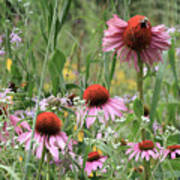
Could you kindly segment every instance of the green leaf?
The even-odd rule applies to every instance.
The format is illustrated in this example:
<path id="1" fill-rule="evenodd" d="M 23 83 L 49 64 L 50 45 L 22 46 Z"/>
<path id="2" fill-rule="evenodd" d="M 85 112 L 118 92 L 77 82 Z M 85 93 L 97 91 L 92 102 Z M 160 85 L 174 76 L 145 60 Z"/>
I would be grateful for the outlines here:
<path id="1" fill-rule="evenodd" d="M 66 59 L 63 53 L 58 50 L 56 50 L 53 54 L 51 59 L 49 63 L 49 71 L 51 76 L 51 80 L 53 88 L 52 90 L 54 95 L 56 95 L 60 89 L 61 92 L 63 92 L 65 91 L 65 86 L 63 77 L 62 72 Z"/>
<path id="2" fill-rule="evenodd" d="M 17 174 L 9 167 L 7 166 L 3 166 L 5 165 L 0 164 L 0 168 L 3 169 L 8 172 L 8 174 L 12 176 L 14 180 L 20 180 L 20 178 L 18 178 Z"/>
<path id="3" fill-rule="evenodd" d="M 160 93 L 161 89 L 162 80 L 164 76 L 165 72 L 165 70 L 167 62 L 167 53 L 164 53 L 163 55 L 164 63 L 163 63 L 159 65 L 159 70 L 156 77 L 155 87 L 154 90 L 152 100 L 150 111 L 150 118 L 151 120 L 150 122 L 150 126 L 152 129 L 152 125 L 154 121 L 154 117 L 156 113 L 156 109 L 158 104 L 159 98 Z"/>
<path id="4" fill-rule="evenodd" d="M 56 24 L 54 36 L 54 47 L 56 47 L 57 38 L 58 34 L 60 31 L 63 25 L 64 24 L 68 14 L 70 8 L 71 2 L 71 0 L 64 0 L 62 9 L 61 9 L 60 13 L 60 17 L 56 20 Z"/>
<path id="5" fill-rule="evenodd" d="M 136 138 L 139 130 L 140 128 L 139 129 L 140 125 L 140 121 L 134 120 L 133 123 L 131 130 L 131 133 L 129 134 L 128 139 L 130 142 L 135 140 L 133 139 Z"/>
<path id="6" fill-rule="evenodd" d="M 144 111 L 142 102 L 138 99 L 137 98 L 134 102 L 133 107 L 134 112 L 137 117 L 140 118 L 141 118 L 142 115 L 144 115 Z"/>

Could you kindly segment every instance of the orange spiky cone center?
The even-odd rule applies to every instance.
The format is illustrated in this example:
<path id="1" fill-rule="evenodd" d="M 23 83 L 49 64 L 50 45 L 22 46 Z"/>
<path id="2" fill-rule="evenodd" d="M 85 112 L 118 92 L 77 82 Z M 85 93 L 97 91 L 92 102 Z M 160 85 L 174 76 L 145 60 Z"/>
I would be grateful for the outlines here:
<path id="1" fill-rule="evenodd" d="M 90 107 L 95 106 L 100 106 L 106 103 L 108 100 L 110 96 L 108 90 L 104 87 L 98 84 L 94 84 L 90 86 L 84 91 L 83 98 Z"/>
<path id="2" fill-rule="evenodd" d="M 97 151 L 93 151 L 95 152 L 90 152 L 88 155 L 88 157 L 87 161 L 91 162 L 99 159 L 101 156 Z"/>
<path id="3" fill-rule="evenodd" d="M 52 112 L 45 112 L 41 113 L 37 116 L 35 130 L 36 128 L 36 131 L 42 134 L 47 135 L 55 135 L 59 133 L 61 129 L 62 125 L 62 121 L 59 119 L 57 115 Z"/>
<path id="4" fill-rule="evenodd" d="M 170 145 L 172 146 L 168 146 L 167 149 L 171 150 L 169 151 L 174 151 L 178 149 L 180 149 L 180 145 Z"/>
<path id="5" fill-rule="evenodd" d="M 152 38 L 151 25 L 151 24 L 148 19 L 145 16 L 137 15 L 129 19 L 127 28 L 126 29 L 124 32 L 123 37 L 123 39 L 126 45 L 130 48 L 136 51 L 141 51 L 149 46 Z"/>
<path id="6" fill-rule="evenodd" d="M 151 141 L 149 140 L 145 140 L 141 142 L 137 145 L 139 145 L 139 149 L 142 150 L 152 150 L 154 147 L 154 143 Z"/>

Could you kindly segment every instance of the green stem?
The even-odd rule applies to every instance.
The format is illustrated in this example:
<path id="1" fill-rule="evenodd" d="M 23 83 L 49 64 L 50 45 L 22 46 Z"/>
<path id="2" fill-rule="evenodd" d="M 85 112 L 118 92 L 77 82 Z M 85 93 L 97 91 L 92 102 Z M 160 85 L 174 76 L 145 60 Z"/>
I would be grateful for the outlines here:
<path id="1" fill-rule="evenodd" d="M 143 92 L 143 63 L 140 58 L 140 55 L 138 59 L 138 63 L 139 71 L 137 73 L 137 89 L 139 93 L 139 97 L 142 103 L 143 103 L 144 99 Z"/>
<path id="2" fill-rule="evenodd" d="M 149 164 L 150 163 L 145 160 L 144 161 L 144 180 L 149 180 L 150 178 L 149 167 L 150 169 Z"/>
<path id="3" fill-rule="evenodd" d="M 50 180 L 50 169 L 49 165 L 50 161 L 50 155 L 48 151 L 47 156 L 47 169 L 46 180 Z"/>
<path id="4" fill-rule="evenodd" d="M 38 173 L 36 179 L 37 180 L 41 179 L 40 178 L 41 171 L 43 162 L 44 162 L 45 154 L 46 150 L 45 145 L 43 142 L 44 146 L 43 144 L 43 150 L 41 160 L 39 164 Z"/>
<path id="5" fill-rule="evenodd" d="M 137 89 L 139 94 L 139 98 L 141 101 L 143 105 L 144 100 L 143 91 L 143 63 L 140 58 L 140 56 L 138 56 L 138 63 L 139 71 L 137 73 Z M 142 140 L 145 140 L 145 130 L 143 127 L 142 132 Z"/>
<path id="6" fill-rule="evenodd" d="M 141 61 L 140 56 L 139 54 L 138 59 L 138 63 L 139 71 L 137 73 L 137 89 L 139 94 L 139 98 L 141 101 L 143 105 L 144 102 L 143 87 L 143 61 Z M 143 163 L 144 165 L 144 180 L 149 180 L 150 175 L 149 172 L 149 164 L 145 159 Z M 146 132 L 144 128 L 141 131 L 142 140 L 145 140 L 146 138 Z"/>

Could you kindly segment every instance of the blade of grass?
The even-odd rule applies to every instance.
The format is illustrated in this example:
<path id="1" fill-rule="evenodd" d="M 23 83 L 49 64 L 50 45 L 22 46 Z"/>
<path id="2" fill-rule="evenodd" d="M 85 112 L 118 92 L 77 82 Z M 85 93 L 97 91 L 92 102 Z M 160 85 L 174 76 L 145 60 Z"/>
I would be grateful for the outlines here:
<path id="1" fill-rule="evenodd" d="M 89 71 L 90 69 L 91 58 L 90 54 L 89 54 L 86 59 L 86 69 L 85 80 L 85 84 L 87 88 L 88 85 Z"/>
<path id="2" fill-rule="evenodd" d="M 166 66 L 167 62 L 167 53 L 164 53 L 163 55 L 164 63 L 160 64 L 159 66 L 159 70 L 156 77 L 155 87 L 154 90 L 152 100 L 150 111 L 150 119 L 151 119 L 150 123 L 150 127 L 152 128 L 152 124 L 153 124 L 156 111 L 157 105 L 158 105 L 159 97 L 161 89 L 162 80 L 164 76 Z"/>
<path id="3" fill-rule="evenodd" d="M 105 81 L 105 85 L 109 91 L 110 86 L 110 82 L 109 69 L 109 59 L 107 58 L 107 54 L 105 53 L 103 58 L 104 60 L 104 71 Z"/>
<path id="4" fill-rule="evenodd" d="M 113 79 L 116 65 L 117 57 L 116 59 L 117 55 L 118 54 L 114 54 L 112 63 L 111 67 L 110 76 L 110 85 L 112 80 Z"/>

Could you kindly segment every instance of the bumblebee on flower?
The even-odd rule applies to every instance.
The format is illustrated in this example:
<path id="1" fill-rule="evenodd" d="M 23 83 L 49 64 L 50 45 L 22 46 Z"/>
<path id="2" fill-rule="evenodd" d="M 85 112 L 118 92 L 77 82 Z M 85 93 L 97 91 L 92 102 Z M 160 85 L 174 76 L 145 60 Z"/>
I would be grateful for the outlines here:
<path id="1" fill-rule="evenodd" d="M 139 70 L 138 63 L 138 56 L 140 57 L 141 61 L 151 66 L 156 62 L 162 61 L 162 51 L 167 50 L 170 45 L 169 41 L 170 37 L 166 31 L 165 25 L 160 25 L 152 27 L 151 23 L 147 17 L 141 15 L 137 15 L 131 18 L 127 22 L 121 19 L 115 14 L 113 18 L 107 21 L 108 29 L 104 31 L 104 36 L 102 45 L 103 47 L 103 51 L 105 52 L 113 50 L 117 53 L 117 57 L 121 61 L 128 62 L 130 65 L 132 61 L 137 71 Z"/>

